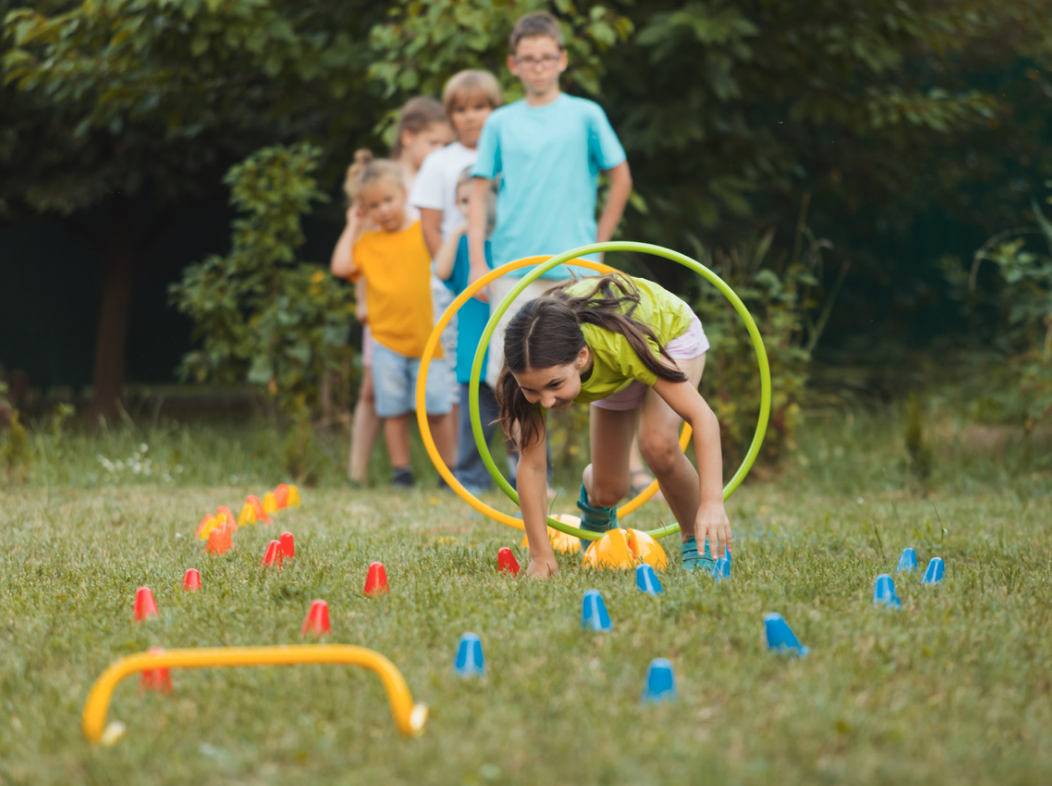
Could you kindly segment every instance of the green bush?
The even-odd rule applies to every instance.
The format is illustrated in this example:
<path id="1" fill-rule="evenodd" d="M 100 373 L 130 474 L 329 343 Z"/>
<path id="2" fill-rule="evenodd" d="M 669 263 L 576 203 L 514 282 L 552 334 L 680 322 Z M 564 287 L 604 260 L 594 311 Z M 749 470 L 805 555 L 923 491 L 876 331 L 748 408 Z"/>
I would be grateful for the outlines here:
<path id="1" fill-rule="evenodd" d="M 831 247 L 827 241 L 815 238 L 802 220 L 806 213 L 806 199 L 792 251 L 771 254 L 774 230 L 726 250 L 708 251 L 695 238 L 696 258 L 730 285 L 749 309 L 762 335 L 771 370 L 772 396 L 771 417 L 760 458 L 776 465 L 793 446 L 793 436 L 800 414 L 812 353 L 823 331 L 834 300 L 848 268 L 844 263 L 831 290 L 823 296 L 824 261 L 822 251 Z M 761 397 L 759 375 L 752 342 L 739 316 L 716 288 L 706 284 L 702 286 L 694 304 L 711 344 L 701 389 L 720 422 L 723 454 L 728 468 L 736 467 L 747 450 L 756 426 Z"/>
<path id="2" fill-rule="evenodd" d="M 232 251 L 226 256 L 212 256 L 186 270 L 182 281 L 170 287 L 171 302 L 194 322 L 194 334 L 202 346 L 186 355 L 180 369 L 181 377 L 198 382 L 249 383 L 258 387 L 287 417 L 300 420 L 303 407 L 314 413 L 320 407 L 319 388 L 325 374 L 338 380 L 338 386 L 349 387 L 351 350 L 347 342 L 354 311 L 353 289 L 334 279 L 322 266 L 298 261 L 296 251 L 305 242 L 300 221 L 314 202 L 327 201 L 327 196 L 318 190 L 314 174 L 321 151 L 309 145 L 266 147 L 231 169 L 224 180 L 232 188 L 231 203 L 242 215 L 232 223 Z"/>

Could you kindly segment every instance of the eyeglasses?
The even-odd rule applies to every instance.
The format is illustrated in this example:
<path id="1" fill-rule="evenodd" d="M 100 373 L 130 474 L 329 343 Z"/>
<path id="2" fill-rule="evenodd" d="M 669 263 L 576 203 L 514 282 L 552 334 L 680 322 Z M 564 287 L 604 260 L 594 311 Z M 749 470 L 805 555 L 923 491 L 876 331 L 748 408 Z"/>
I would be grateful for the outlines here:
<path id="1" fill-rule="evenodd" d="M 539 67 L 545 70 L 555 67 L 561 58 L 561 55 L 552 55 L 544 55 L 539 58 L 530 57 L 514 58 L 515 63 L 528 69 L 536 69 Z"/>

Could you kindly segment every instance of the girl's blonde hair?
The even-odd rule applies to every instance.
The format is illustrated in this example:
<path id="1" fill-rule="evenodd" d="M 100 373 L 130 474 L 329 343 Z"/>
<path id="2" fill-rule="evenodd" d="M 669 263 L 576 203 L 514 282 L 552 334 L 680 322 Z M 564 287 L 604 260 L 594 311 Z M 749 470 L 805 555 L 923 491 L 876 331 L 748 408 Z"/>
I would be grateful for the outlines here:
<path id="1" fill-rule="evenodd" d="M 404 190 L 405 186 L 403 171 L 401 165 L 395 161 L 387 159 L 374 159 L 372 153 L 367 149 L 360 149 L 354 153 L 354 163 L 348 168 L 343 189 L 351 204 L 357 201 L 363 188 L 384 178 L 389 178 Z"/>
<path id="2" fill-rule="evenodd" d="M 433 98 L 426 96 L 417 96 L 406 103 L 401 110 L 396 130 L 395 140 L 391 150 L 391 157 L 395 159 L 399 158 L 403 151 L 402 135 L 406 131 L 416 134 L 420 133 L 433 125 L 441 124 L 450 125 L 442 104 Z"/>
<path id="3" fill-rule="evenodd" d="M 468 96 L 475 94 L 481 94 L 487 101 L 493 109 L 500 107 L 503 101 L 499 84 L 495 76 L 490 72 L 483 70 L 470 69 L 459 72 L 449 79 L 443 88 L 442 101 L 446 113 L 451 119 L 455 105 Z"/>

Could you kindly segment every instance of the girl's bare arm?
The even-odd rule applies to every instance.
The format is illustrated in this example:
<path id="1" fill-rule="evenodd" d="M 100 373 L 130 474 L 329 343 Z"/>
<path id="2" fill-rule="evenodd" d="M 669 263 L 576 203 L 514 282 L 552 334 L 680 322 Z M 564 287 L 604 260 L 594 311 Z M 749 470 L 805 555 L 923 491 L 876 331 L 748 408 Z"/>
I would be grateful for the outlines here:
<path id="1" fill-rule="evenodd" d="M 457 228 L 442 244 L 434 258 L 436 275 L 443 281 L 449 280 L 453 270 L 461 237 L 466 233 L 468 225 L 464 224 Z"/>
<path id="2" fill-rule="evenodd" d="M 731 542 L 731 532 L 723 501 L 722 453 L 718 420 L 710 407 L 697 390 L 688 382 L 672 382 L 658 378 L 653 388 L 692 429 L 700 487 L 700 505 L 696 520 L 695 535 L 700 543 L 707 536 L 714 556 L 722 556 L 723 548 L 717 549 L 717 543 L 729 548 Z"/>
<path id="3" fill-rule="evenodd" d="M 476 281 L 488 273 L 488 268 L 485 257 L 485 244 L 488 204 L 491 187 L 491 180 L 477 177 L 473 179 L 473 185 L 470 197 L 468 239 L 469 237 L 470 268 L 469 283 Z M 488 302 L 488 291 L 484 289 L 476 293 L 475 297 L 483 302 Z"/>
<path id="4" fill-rule="evenodd" d="M 330 268 L 333 275 L 343 278 L 352 278 L 358 270 L 353 258 L 353 248 L 362 233 L 362 220 L 358 207 L 352 206 L 347 210 L 347 223 L 334 249 L 330 264 Z"/>
<path id="5" fill-rule="evenodd" d="M 442 245 L 441 228 L 443 214 L 442 210 L 430 208 L 420 208 L 421 222 L 421 226 L 425 242 L 433 259 Z"/>
<path id="6" fill-rule="evenodd" d="M 552 547 L 547 534 L 547 489 L 546 426 L 544 417 L 540 417 L 539 434 L 530 444 L 522 448 L 517 473 L 517 488 L 519 495 L 520 505 L 529 545 L 530 559 L 527 575 L 539 578 L 549 578 L 559 570 Z"/>

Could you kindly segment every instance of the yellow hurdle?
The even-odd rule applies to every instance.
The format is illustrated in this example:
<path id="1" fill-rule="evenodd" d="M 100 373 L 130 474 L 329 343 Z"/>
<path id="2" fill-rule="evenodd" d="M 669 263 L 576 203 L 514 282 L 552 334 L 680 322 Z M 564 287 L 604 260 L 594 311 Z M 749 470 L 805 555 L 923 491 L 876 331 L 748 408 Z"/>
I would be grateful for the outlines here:
<path id="1" fill-rule="evenodd" d="M 370 649 L 347 645 L 295 645 L 265 647 L 233 647 L 168 650 L 154 653 L 147 652 L 135 654 L 116 661 L 101 674 L 90 691 L 82 716 L 82 731 L 92 743 L 100 743 L 105 732 L 107 711 L 114 690 L 122 679 L 139 672 L 173 668 L 195 668 L 249 666 L 323 664 L 358 666 L 372 670 L 380 679 L 386 692 L 397 728 L 404 736 L 422 735 L 428 716 L 427 705 L 414 704 L 408 687 L 401 673 L 389 659 Z"/>

